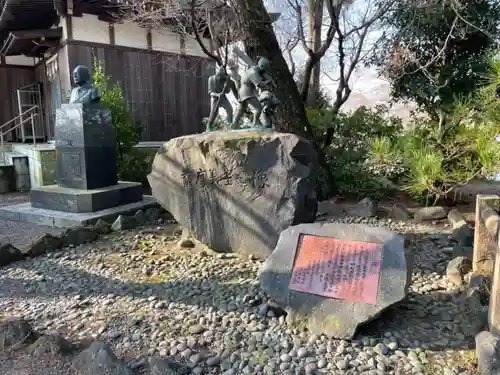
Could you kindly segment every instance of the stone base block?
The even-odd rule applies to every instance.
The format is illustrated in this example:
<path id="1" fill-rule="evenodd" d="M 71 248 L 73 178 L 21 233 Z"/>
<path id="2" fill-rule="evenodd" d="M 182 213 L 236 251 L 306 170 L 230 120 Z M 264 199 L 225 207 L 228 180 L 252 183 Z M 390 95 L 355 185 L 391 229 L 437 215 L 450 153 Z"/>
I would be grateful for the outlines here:
<path id="1" fill-rule="evenodd" d="M 31 189 L 31 207 L 65 212 L 80 213 L 90 213 L 118 206 L 141 201 L 143 196 L 142 184 L 134 182 L 120 182 L 116 185 L 97 189 L 85 190 L 66 188 L 55 185 Z"/>
<path id="2" fill-rule="evenodd" d="M 150 196 L 143 196 L 140 201 L 90 213 L 75 213 L 35 208 L 30 203 L 26 203 L 9 206 L 0 207 L 0 218 L 15 221 L 62 228 L 69 228 L 90 225 L 94 225 L 99 218 L 111 223 L 120 215 L 132 215 L 139 210 L 144 210 L 154 207 L 160 207 L 154 198 Z"/>

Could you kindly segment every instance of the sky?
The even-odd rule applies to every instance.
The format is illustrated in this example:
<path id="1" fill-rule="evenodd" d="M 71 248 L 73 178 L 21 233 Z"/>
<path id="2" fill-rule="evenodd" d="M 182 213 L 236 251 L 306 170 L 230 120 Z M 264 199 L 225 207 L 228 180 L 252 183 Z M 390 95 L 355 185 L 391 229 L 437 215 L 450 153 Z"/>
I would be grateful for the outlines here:
<path id="1" fill-rule="evenodd" d="M 372 68 L 365 67 L 363 63 L 358 65 L 350 81 L 352 92 L 349 99 L 345 104 L 343 109 L 348 110 L 353 109 L 361 105 L 372 106 L 376 104 L 389 104 L 390 99 L 390 87 L 389 82 L 379 76 L 378 72 Z M 264 0 L 267 7 L 268 11 L 282 13 L 282 17 L 275 25 L 275 31 L 280 41 L 286 39 L 286 34 L 294 30 L 290 22 L 294 22 L 290 18 L 288 11 L 289 7 L 286 3 L 286 0 Z M 330 51 L 322 60 L 322 70 L 327 74 L 322 74 L 321 81 L 322 86 L 333 96 L 338 85 L 330 77 L 338 76 L 337 59 Z M 410 111 L 414 107 L 401 104 L 392 105 L 391 113 L 407 119 Z M 351 10 L 352 14 L 357 14 L 366 10 L 367 0 L 354 0 Z M 376 41 L 380 35 L 380 30 L 372 29 L 367 38 L 366 48 L 370 48 Z M 294 52 L 294 58 L 298 67 L 305 59 L 306 55 L 304 50 L 299 45 Z M 335 51 L 335 46 L 332 44 L 331 51 Z"/>

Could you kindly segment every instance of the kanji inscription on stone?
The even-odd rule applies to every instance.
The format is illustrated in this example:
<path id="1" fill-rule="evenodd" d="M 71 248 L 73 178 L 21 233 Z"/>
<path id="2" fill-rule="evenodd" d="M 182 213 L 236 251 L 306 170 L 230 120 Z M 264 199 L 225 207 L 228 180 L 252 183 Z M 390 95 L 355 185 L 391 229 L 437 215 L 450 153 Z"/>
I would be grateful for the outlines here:
<path id="1" fill-rule="evenodd" d="M 328 297 L 376 305 L 378 297 L 379 281 L 381 269 L 381 262 L 382 244 L 377 243 L 343 240 L 333 238 L 302 234 L 299 239 L 297 253 L 291 279 L 289 285 L 289 289 L 302 292 Z"/>

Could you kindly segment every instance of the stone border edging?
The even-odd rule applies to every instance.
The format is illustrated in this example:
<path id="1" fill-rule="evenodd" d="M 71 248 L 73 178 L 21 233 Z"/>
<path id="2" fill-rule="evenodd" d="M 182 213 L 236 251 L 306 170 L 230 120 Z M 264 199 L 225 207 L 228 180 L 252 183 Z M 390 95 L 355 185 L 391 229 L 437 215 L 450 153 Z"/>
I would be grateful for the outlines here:
<path id="1" fill-rule="evenodd" d="M 40 235 L 26 251 L 22 251 L 15 247 L 9 243 L 0 244 L 0 267 L 29 258 L 33 258 L 61 248 L 67 246 L 77 246 L 95 241 L 102 235 L 124 230 L 128 230 L 145 224 L 145 223 L 158 220 L 162 214 L 168 215 L 171 221 L 171 215 L 161 208 L 149 208 L 145 211 L 139 210 L 132 216 L 119 215 L 113 223 L 111 224 L 101 219 L 98 220 L 94 226 L 85 226 L 66 229 L 61 236 L 55 236 L 48 233 Z"/>

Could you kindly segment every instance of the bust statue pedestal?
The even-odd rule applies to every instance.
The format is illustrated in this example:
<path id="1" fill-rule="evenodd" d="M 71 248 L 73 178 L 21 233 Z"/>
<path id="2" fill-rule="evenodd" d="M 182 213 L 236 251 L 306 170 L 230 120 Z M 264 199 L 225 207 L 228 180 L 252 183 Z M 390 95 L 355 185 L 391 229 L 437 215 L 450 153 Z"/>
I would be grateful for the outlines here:
<path id="1" fill-rule="evenodd" d="M 56 113 L 56 126 L 55 131 L 57 163 L 57 184 L 61 187 L 80 189 L 94 189 L 118 184 L 117 183 L 116 150 L 116 137 L 113 130 L 111 115 L 109 110 L 97 103 L 92 105 L 72 104 L 65 104 Z"/>
<path id="2" fill-rule="evenodd" d="M 31 190 L 31 207 L 67 212 L 80 213 L 94 212 L 142 200 L 142 184 L 133 182 L 118 182 L 117 177 L 116 154 L 116 137 L 113 129 L 110 111 L 98 103 L 87 103 L 85 104 L 63 104 L 61 109 L 56 110 L 56 127 L 55 131 L 57 167 L 57 185 L 35 188 Z"/>

